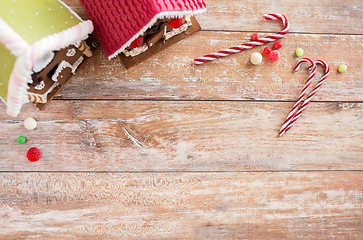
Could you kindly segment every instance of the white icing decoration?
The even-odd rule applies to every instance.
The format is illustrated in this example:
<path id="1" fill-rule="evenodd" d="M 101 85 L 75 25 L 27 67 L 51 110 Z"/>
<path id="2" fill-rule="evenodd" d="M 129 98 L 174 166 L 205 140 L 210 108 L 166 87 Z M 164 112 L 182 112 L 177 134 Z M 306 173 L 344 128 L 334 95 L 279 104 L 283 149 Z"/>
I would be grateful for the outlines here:
<path id="1" fill-rule="evenodd" d="M 186 31 L 191 24 L 190 17 L 188 16 L 186 16 L 185 21 L 186 21 L 182 26 L 177 29 L 173 29 L 168 32 L 166 26 L 164 28 L 164 34 L 163 36 L 165 41 L 173 37 L 174 36 Z M 140 47 L 129 50 L 124 50 L 123 53 L 126 57 L 133 57 L 138 55 L 148 50 L 148 48 L 147 44 L 145 44 Z"/>
<path id="2" fill-rule="evenodd" d="M 97 47 L 98 45 L 98 43 L 96 41 L 92 41 L 92 45 L 93 47 Z"/>
<path id="3" fill-rule="evenodd" d="M 42 57 L 37 59 L 33 66 L 33 72 L 39 72 L 45 68 L 53 59 L 55 55 L 54 52 L 47 52 L 47 53 L 42 56 Z"/>
<path id="4" fill-rule="evenodd" d="M 111 59 L 115 57 L 120 53 L 124 51 L 135 39 L 142 35 L 143 35 L 144 32 L 150 28 L 156 23 L 158 19 L 169 18 L 178 18 L 183 17 L 187 15 L 193 15 L 203 13 L 206 11 L 206 7 L 201 9 L 188 11 L 177 11 L 165 12 L 161 12 L 157 14 L 151 19 L 149 23 L 145 25 L 142 29 L 131 38 L 122 46 L 116 51 L 111 55 L 107 59 Z"/>
<path id="5" fill-rule="evenodd" d="M 38 85 L 34 87 L 35 89 L 40 90 L 44 88 L 45 86 L 45 85 L 44 81 L 41 81 Z"/>
<path id="6" fill-rule="evenodd" d="M 43 98 L 47 99 L 47 95 L 52 91 L 53 91 L 53 89 L 59 85 L 61 84 L 58 83 L 54 83 L 48 90 L 47 92 L 43 94 L 39 94 L 28 92 L 29 95 L 37 96 Z M 26 101 L 29 102 L 29 101 L 30 100 Z"/>
<path id="7" fill-rule="evenodd" d="M 71 68 L 73 74 L 75 72 L 78 67 L 82 62 L 84 59 L 82 55 L 81 57 L 79 57 L 77 61 L 72 65 L 68 62 L 64 60 L 61 61 L 51 79 L 55 82 L 59 81 L 58 80 L 59 75 L 66 67 Z M 62 75 L 61 77 L 63 77 Z"/>
<path id="8" fill-rule="evenodd" d="M 137 48 L 134 48 L 130 50 L 124 50 L 123 52 L 126 57 L 131 57 L 136 56 L 148 50 L 148 48 L 147 44 L 143 44 L 143 45 Z"/>
<path id="9" fill-rule="evenodd" d="M 70 50 L 69 48 L 66 54 L 66 56 L 71 57 L 75 55 L 76 51 L 74 48 L 71 48 Z"/>
<path id="10" fill-rule="evenodd" d="M 83 55 L 82 57 L 81 55 L 78 60 L 74 63 L 72 67 L 73 68 L 72 71 L 73 75 L 74 73 L 78 67 L 82 62 L 84 59 Z"/>
<path id="11" fill-rule="evenodd" d="M 184 23 L 181 27 L 177 29 L 173 29 L 165 34 L 165 40 L 167 40 L 173 37 L 174 36 L 186 31 L 187 31 L 188 27 L 192 24 L 189 22 L 185 22 L 187 23 Z"/>
<path id="12" fill-rule="evenodd" d="M 55 82 L 59 81 L 58 80 L 57 78 L 61 71 L 67 67 L 71 68 L 71 70 L 73 66 L 68 62 L 64 60 L 63 59 L 57 68 L 51 79 Z"/>

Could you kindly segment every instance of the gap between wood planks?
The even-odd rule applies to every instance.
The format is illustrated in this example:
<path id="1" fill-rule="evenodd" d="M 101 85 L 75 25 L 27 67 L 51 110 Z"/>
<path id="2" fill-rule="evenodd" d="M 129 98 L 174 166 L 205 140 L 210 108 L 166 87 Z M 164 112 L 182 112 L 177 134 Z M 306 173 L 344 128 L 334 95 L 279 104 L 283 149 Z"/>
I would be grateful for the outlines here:
<path id="1" fill-rule="evenodd" d="M 338 33 L 320 32 L 314 33 L 310 32 L 294 31 L 289 31 L 289 33 L 287 34 L 295 34 L 314 35 L 320 35 L 339 36 L 363 36 L 363 34 L 357 33 Z M 257 31 L 243 30 L 220 30 L 204 29 L 199 30 L 202 32 L 214 32 L 233 33 L 257 33 L 270 34 L 274 34 L 277 32 L 267 31 L 261 31 L 255 30 Z M 287 35 L 287 36 L 285 38 L 289 36 Z"/>
<path id="2" fill-rule="evenodd" d="M 179 170 L 173 171 L 175 170 L 169 171 L 93 171 L 81 170 L 77 171 L 73 170 L 67 171 L 46 171 L 42 170 L 38 171 L 18 171 L 20 170 L 12 171 L 0 171 L 0 173 L 97 173 L 101 174 L 106 173 L 111 173 L 130 174 L 128 173 L 137 174 L 151 173 L 160 174 L 171 173 L 175 174 L 182 173 L 316 173 L 323 172 L 321 173 L 330 172 L 363 172 L 362 170 L 343 170 L 339 169 L 341 170 L 235 170 L 227 171 L 229 170 L 211 171 L 192 171 L 188 170 L 188 171 Z"/>
<path id="3" fill-rule="evenodd" d="M 61 98 L 56 98 L 51 101 L 115 101 L 113 102 L 122 101 L 131 101 L 135 102 L 139 101 L 148 102 L 239 102 L 260 103 L 279 103 L 277 102 L 286 103 L 294 102 L 297 100 L 258 100 L 252 99 L 248 100 L 244 99 L 239 100 L 223 99 L 216 100 L 210 99 L 212 100 L 204 99 L 151 99 L 104 99 L 100 98 L 96 99 L 87 99 L 83 98 L 81 99 L 65 98 L 59 99 Z M 310 102 L 323 103 L 363 103 L 363 101 L 342 101 L 330 100 L 332 101 L 327 100 L 323 101 L 319 100 L 317 101 L 313 100 Z"/>

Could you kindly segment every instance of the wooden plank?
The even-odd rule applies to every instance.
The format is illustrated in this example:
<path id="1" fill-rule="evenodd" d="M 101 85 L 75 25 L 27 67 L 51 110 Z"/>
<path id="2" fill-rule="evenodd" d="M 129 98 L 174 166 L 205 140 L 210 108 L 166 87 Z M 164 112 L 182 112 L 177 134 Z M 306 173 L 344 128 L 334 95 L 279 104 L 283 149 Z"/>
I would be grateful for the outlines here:
<path id="1" fill-rule="evenodd" d="M 123 239 L 342 239 L 360 239 L 363 233 L 363 201 L 363 172 L 319 172 L 301 173 L 153 173 L 148 174 L 98 173 L 0 173 L 0 180 L 0 238 L 7 239 Z"/>
<path id="2" fill-rule="evenodd" d="M 293 74 L 293 69 L 298 60 L 293 53 L 299 46 L 304 49 L 306 57 L 326 60 L 330 65 L 332 72 L 327 81 L 319 91 L 313 100 L 334 101 L 363 101 L 363 85 L 361 79 L 363 68 L 361 64 L 361 57 L 363 53 L 363 36 L 344 36 L 292 34 L 282 41 L 284 46 L 281 50 L 282 58 L 274 63 L 269 62 L 265 56 L 261 66 L 253 66 L 249 59 L 253 51 L 262 52 L 262 46 L 250 51 L 240 53 L 200 66 L 195 66 L 192 62 L 193 58 L 238 44 L 248 40 L 251 33 L 199 32 L 182 41 L 127 71 L 118 58 L 108 61 L 101 48 L 79 70 L 76 74 L 57 96 L 57 98 L 70 99 L 175 99 L 194 100 L 198 99 L 211 100 L 234 100 L 238 99 L 273 100 L 291 100 L 295 101 L 307 79 L 308 75 L 305 64 L 298 73 Z M 339 74 L 336 70 L 341 63 L 348 64 L 348 73 Z M 313 83 L 315 84 L 324 71 L 319 67 L 317 76 Z"/>
<path id="3" fill-rule="evenodd" d="M 222 30 L 245 31 L 273 31 L 281 26 L 262 19 L 263 14 L 268 13 L 281 13 L 286 15 L 291 23 L 291 29 L 293 32 L 314 33 L 326 33 L 359 34 L 363 34 L 363 30 L 361 27 L 363 24 L 362 11 L 363 13 L 363 1 L 353 0 L 339 1 L 341 0 L 319 1 L 309 0 L 297 2 L 280 0 L 271 2 L 267 0 L 244 1 L 236 0 L 206 0 L 207 6 L 207 13 L 199 15 L 198 18 L 204 30 Z M 88 18 L 78 0 L 63 0 L 73 9 L 85 19 Z"/>
<path id="4" fill-rule="evenodd" d="M 8 151 L 0 151 L 0 158 L 7 161 L 0 161 L 0 170 L 7 171 L 132 171 L 185 171 L 296 170 L 363 170 L 363 132 L 362 103 L 311 103 L 294 127 L 282 138 L 277 137 L 278 131 L 293 103 L 287 102 L 213 102 L 127 101 L 53 101 L 44 112 L 33 113 L 34 109 L 30 106 L 25 107 L 17 120 L 7 120 L 3 105 L 0 110 L 1 114 L 0 129 L 5 129 L 0 136 L 0 148 Z M 31 163 L 26 160 L 26 150 L 32 146 L 37 146 L 42 152 L 43 156 L 39 162 Z M 38 128 L 33 131 L 26 131 L 21 120 L 33 115 L 38 121 Z M 29 139 L 26 145 L 20 145 L 15 142 L 18 135 L 24 135 Z"/>

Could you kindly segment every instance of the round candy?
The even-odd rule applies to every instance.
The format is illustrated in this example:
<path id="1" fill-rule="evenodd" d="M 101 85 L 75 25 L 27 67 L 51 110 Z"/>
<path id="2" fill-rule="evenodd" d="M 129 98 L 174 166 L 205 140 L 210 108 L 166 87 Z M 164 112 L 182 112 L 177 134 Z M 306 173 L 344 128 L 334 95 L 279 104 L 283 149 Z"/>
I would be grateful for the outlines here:
<path id="1" fill-rule="evenodd" d="M 29 130 L 34 130 L 36 128 L 37 124 L 35 120 L 35 119 L 28 117 L 30 118 L 26 118 L 24 121 L 24 127 Z"/>
<path id="2" fill-rule="evenodd" d="M 257 41 L 259 39 L 259 35 L 257 33 L 253 33 L 255 34 L 252 34 L 251 39 L 253 41 Z"/>
<path id="3" fill-rule="evenodd" d="M 20 144 L 24 144 L 26 142 L 26 138 L 23 136 L 19 136 L 17 140 L 18 143 Z"/>
<path id="4" fill-rule="evenodd" d="M 272 51 L 268 56 L 268 59 L 272 62 L 277 61 L 280 57 L 280 53 L 276 50 Z"/>
<path id="5" fill-rule="evenodd" d="M 296 48 L 296 56 L 300 57 L 303 56 L 304 51 L 303 50 L 302 48 L 298 48 L 297 50 Z"/>
<path id="6" fill-rule="evenodd" d="M 257 65 L 261 64 L 262 60 L 262 55 L 260 53 L 256 52 L 252 54 L 250 60 L 252 64 Z"/>
<path id="7" fill-rule="evenodd" d="M 265 55 L 269 55 L 271 53 L 271 49 L 269 47 L 265 47 L 263 51 Z"/>
<path id="8" fill-rule="evenodd" d="M 27 157 L 29 161 L 34 162 L 39 160 L 41 156 L 41 152 L 39 151 L 40 150 L 34 147 L 33 147 L 31 148 L 27 151 Z"/>
<path id="9" fill-rule="evenodd" d="M 338 69 L 339 72 L 342 73 L 346 72 L 347 70 L 347 66 L 343 64 L 344 65 L 340 65 Z"/>
<path id="10" fill-rule="evenodd" d="M 282 43 L 279 41 L 278 41 L 274 43 L 273 47 L 276 49 L 280 49 L 282 47 Z"/>
<path id="11" fill-rule="evenodd" d="M 140 36 L 134 40 L 130 45 L 131 48 L 137 48 L 141 46 L 144 40 L 142 36 Z"/>

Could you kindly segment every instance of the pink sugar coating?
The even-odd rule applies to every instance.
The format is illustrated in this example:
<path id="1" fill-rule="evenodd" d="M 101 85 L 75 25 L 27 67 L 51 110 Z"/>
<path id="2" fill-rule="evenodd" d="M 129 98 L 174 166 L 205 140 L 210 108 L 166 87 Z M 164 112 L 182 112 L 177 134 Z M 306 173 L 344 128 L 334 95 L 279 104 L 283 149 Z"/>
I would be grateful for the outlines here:
<path id="1" fill-rule="evenodd" d="M 279 52 L 280 51 L 275 50 L 273 51 L 268 55 L 268 59 L 272 62 L 279 60 L 281 56 Z"/>
<path id="2" fill-rule="evenodd" d="M 259 39 L 259 35 L 257 33 L 253 33 L 255 34 L 252 34 L 251 39 L 253 41 L 257 41 Z"/>

